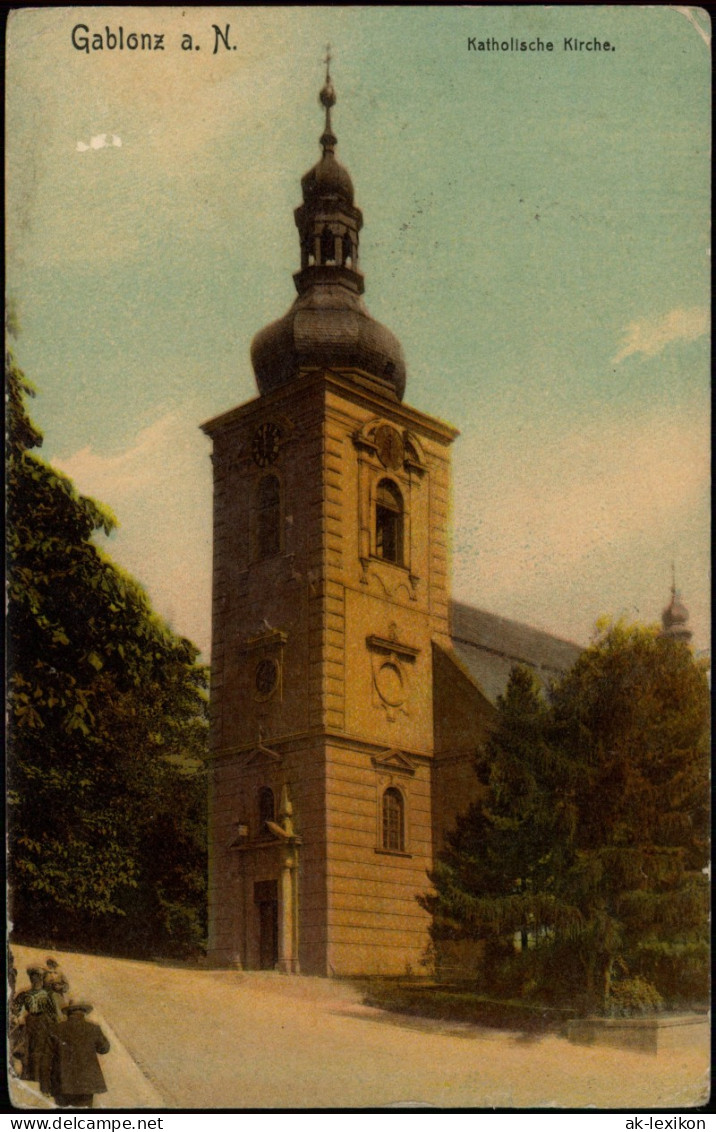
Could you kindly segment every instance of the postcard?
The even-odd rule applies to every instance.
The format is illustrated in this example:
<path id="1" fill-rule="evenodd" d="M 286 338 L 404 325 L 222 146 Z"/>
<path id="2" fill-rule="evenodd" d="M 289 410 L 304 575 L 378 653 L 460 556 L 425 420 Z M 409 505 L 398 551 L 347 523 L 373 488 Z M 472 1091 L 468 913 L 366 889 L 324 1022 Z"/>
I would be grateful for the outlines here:
<path id="1" fill-rule="evenodd" d="M 710 639 L 709 416 L 710 21 L 704 9 L 672 6 L 76 7 L 14 8 L 7 29 L 7 336 L 10 712 L 9 798 L 10 1098 L 16 1109 L 243 1110 L 360 1108 L 693 1109 L 708 1098 L 707 798 L 705 740 Z"/>

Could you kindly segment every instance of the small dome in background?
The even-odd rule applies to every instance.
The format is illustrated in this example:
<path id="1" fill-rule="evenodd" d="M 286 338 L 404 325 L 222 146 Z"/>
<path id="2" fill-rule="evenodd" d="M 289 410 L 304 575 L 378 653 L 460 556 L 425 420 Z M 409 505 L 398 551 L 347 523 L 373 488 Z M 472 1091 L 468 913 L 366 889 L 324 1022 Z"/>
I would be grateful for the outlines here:
<path id="1" fill-rule="evenodd" d="M 692 633 L 688 627 L 689 612 L 682 599 L 680 593 L 675 586 L 675 579 L 672 579 L 671 600 L 662 613 L 662 635 L 687 642 L 691 639 Z"/>

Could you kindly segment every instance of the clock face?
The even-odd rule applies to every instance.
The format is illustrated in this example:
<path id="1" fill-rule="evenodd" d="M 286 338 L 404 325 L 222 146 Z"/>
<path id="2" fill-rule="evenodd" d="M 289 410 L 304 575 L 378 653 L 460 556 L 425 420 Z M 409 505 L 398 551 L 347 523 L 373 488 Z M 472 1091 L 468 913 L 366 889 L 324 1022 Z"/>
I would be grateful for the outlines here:
<path id="1" fill-rule="evenodd" d="M 281 430 L 277 424 L 269 421 L 259 425 L 254 434 L 252 442 L 252 455 L 255 462 L 259 467 L 264 467 L 275 462 L 279 454 L 281 438 Z"/>
<path id="2" fill-rule="evenodd" d="M 255 687 L 258 694 L 267 698 L 276 689 L 278 682 L 279 670 L 277 660 L 267 658 L 260 661 L 257 666 L 255 672 Z"/>

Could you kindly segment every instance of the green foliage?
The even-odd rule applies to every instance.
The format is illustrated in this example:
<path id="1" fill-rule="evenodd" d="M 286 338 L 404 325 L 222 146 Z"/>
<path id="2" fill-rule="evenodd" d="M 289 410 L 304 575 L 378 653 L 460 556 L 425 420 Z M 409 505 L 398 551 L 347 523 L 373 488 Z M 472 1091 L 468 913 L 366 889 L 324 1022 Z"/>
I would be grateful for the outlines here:
<path id="1" fill-rule="evenodd" d="M 401 979 L 388 979 L 373 978 L 362 986 L 364 1002 L 369 1005 L 404 1014 L 470 1023 L 528 1034 L 559 1032 L 571 1013 L 552 1008 L 536 1007 L 517 997 L 497 999 L 476 993 L 474 984 L 457 982 L 446 984 L 420 981 L 416 983 Z"/>
<path id="2" fill-rule="evenodd" d="M 708 1002 L 710 994 L 710 946 L 705 934 L 697 935 L 691 932 L 691 938 L 679 941 L 663 941 L 652 937 L 639 944 L 636 965 L 643 975 L 659 988 L 665 999 L 680 1005 L 691 1006 Z"/>
<path id="3" fill-rule="evenodd" d="M 625 1016 L 634 1016 L 653 1013 L 659 1011 L 663 1005 L 663 999 L 652 983 L 641 976 L 626 978 L 617 981 L 612 984 L 608 1007 L 610 1015 L 614 1017 Z"/>
<path id="4" fill-rule="evenodd" d="M 515 668 L 500 706 L 495 731 L 476 761 L 482 796 L 459 821 L 431 877 L 435 891 L 420 900 L 433 916 L 433 939 L 468 938 L 484 940 L 486 977 L 555 999 L 581 1000 L 587 1008 L 609 1010 L 614 993 L 624 996 L 635 978 L 654 983 L 674 1002 L 703 984 L 708 898 L 705 870 L 708 860 L 708 687 L 704 670 L 684 644 L 660 636 L 655 629 L 620 624 L 603 626 L 595 642 L 544 700 L 529 672 Z"/>
<path id="5" fill-rule="evenodd" d="M 94 532 L 110 533 L 116 522 L 109 509 L 78 493 L 71 482 L 32 452 L 43 440 L 26 411 L 25 400 L 33 391 L 10 355 L 6 355 L 8 572 L 10 873 L 13 917 L 18 930 L 37 936 L 116 947 L 118 929 L 125 946 L 140 951 L 197 947 L 203 933 L 205 850 L 204 778 L 200 770 L 206 739 L 206 669 L 196 663 L 196 646 L 178 637 L 153 613 L 142 588 L 92 542 Z"/>

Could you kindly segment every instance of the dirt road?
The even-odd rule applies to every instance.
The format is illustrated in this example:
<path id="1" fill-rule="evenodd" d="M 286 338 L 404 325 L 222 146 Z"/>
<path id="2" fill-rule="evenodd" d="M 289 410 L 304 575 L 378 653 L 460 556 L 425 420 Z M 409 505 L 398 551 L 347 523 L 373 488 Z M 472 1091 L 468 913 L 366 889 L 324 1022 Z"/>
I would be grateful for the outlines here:
<path id="1" fill-rule="evenodd" d="M 367 1107 L 419 1102 L 440 1107 L 662 1108 L 699 1105 L 707 1099 L 709 1058 L 707 1026 L 687 1027 L 675 1048 L 654 1054 L 596 1046 L 578 1047 L 557 1036 L 530 1038 L 470 1025 L 399 1019 L 362 1005 L 352 986 L 328 980 L 253 973 L 189 969 L 76 954 L 56 954 L 71 983 L 71 996 L 87 996 L 115 1036 L 115 1048 L 105 1059 L 109 1093 L 97 1098 L 103 1108 L 156 1106 L 160 1097 L 167 1108 L 288 1108 Z M 15 946 L 20 987 L 26 962 L 43 958 L 45 953 Z"/>

